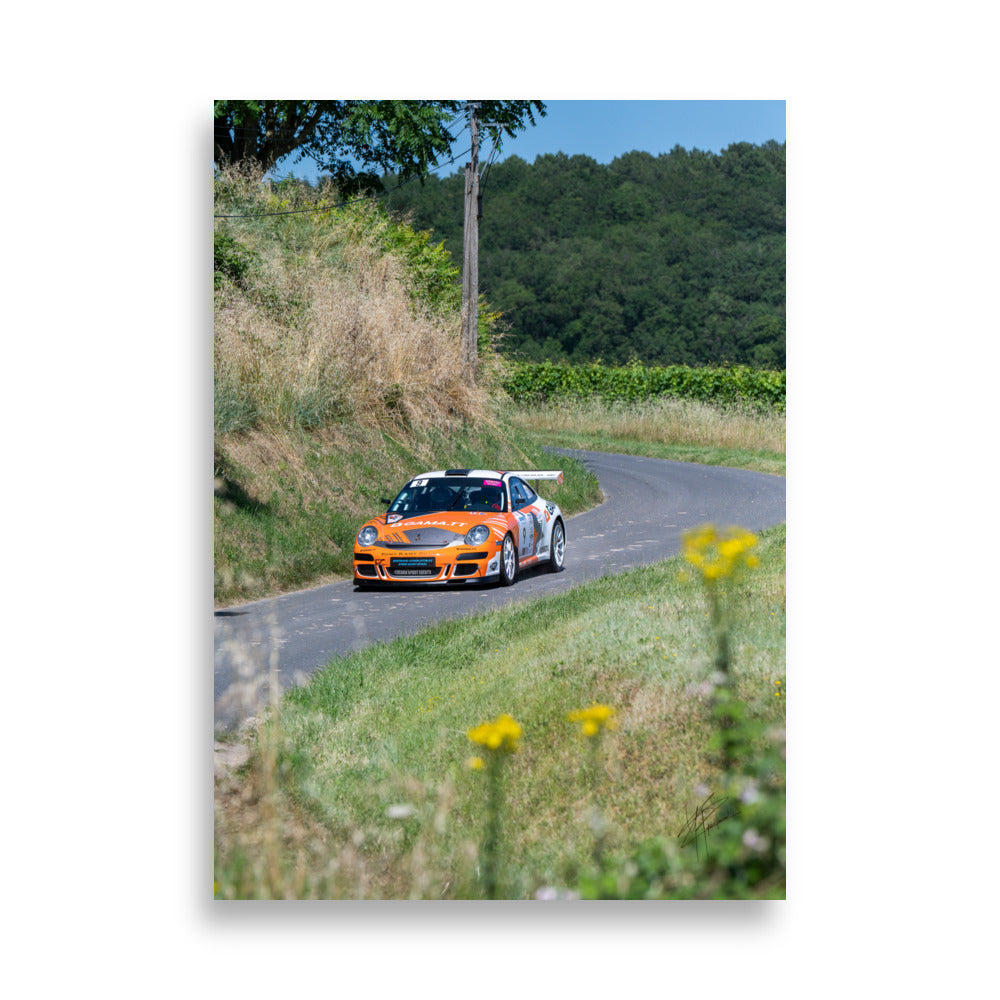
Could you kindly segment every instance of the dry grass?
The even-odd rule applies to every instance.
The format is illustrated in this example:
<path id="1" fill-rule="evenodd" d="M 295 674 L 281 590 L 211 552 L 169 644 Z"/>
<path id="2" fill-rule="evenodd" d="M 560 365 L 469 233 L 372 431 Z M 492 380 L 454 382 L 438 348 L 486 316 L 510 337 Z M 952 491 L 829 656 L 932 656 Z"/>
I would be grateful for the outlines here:
<path id="1" fill-rule="evenodd" d="M 307 435 L 292 435 L 272 427 L 258 428 L 242 434 L 227 435 L 219 439 L 228 461 L 240 469 L 241 479 L 252 486 L 261 501 L 293 504 L 295 508 L 308 510 L 336 496 L 339 510 L 347 517 L 362 521 L 371 515 L 371 501 L 347 488 L 350 465 L 345 457 L 343 468 L 331 460 L 319 461 L 317 456 L 349 456 L 369 450 L 380 461 L 385 461 L 382 436 L 376 431 L 360 427 L 346 428 L 332 425 L 316 429 Z"/>
<path id="2" fill-rule="evenodd" d="M 277 271 L 276 285 L 283 290 L 290 282 L 308 306 L 308 319 L 300 326 L 274 320 L 240 295 L 220 297 L 215 310 L 216 375 L 252 401 L 264 422 L 286 426 L 306 407 L 314 407 L 317 416 L 349 414 L 369 424 L 377 422 L 389 404 L 418 425 L 455 415 L 474 420 L 487 410 L 488 395 L 465 381 L 459 363 L 457 321 L 414 312 L 409 296 L 391 261 L 361 263 L 362 283 L 350 277 L 333 275 L 317 261 L 298 267 L 294 275 Z"/>
<path id="3" fill-rule="evenodd" d="M 451 417 L 477 421 L 491 410 L 497 360 L 485 358 L 479 386 L 467 383 L 460 361 L 460 318 L 457 310 L 434 312 L 413 295 L 415 279 L 407 262 L 382 249 L 388 221 L 367 203 L 310 215 L 254 221 L 218 220 L 216 226 L 255 256 L 250 275 L 242 282 L 225 282 L 216 292 L 214 317 L 216 390 L 251 404 L 258 423 L 283 426 L 295 423 L 317 427 L 333 417 L 350 418 L 370 426 L 383 423 L 388 412 L 422 427 Z M 251 174 L 227 177 L 229 196 L 238 189 L 244 210 L 279 211 L 283 208 Z"/>
<path id="4" fill-rule="evenodd" d="M 668 445 L 689 445 L 703 447 L 718 447 L 740 451 L 762 451 L 785 454 L 785 416 L 781 413 L 765 413 L 733 409 L 723 410 L 695 401 L 664 398 L 636 404 L 610 405 L 597 401 L 553 405 L 519 410 L 513 417 L 514 422 L 523 429 L 555 435 L 578 434 L 600 435 L 635 441 Z"/>

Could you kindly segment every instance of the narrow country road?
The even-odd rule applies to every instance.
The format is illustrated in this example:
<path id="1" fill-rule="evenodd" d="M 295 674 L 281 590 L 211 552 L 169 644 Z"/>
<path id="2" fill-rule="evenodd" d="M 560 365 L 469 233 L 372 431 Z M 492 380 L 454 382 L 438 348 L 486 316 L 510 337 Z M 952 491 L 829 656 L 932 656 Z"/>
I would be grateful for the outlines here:
<path id="1" fill-rule="evenodd" d="M 509 588 L 423 588 L 356 592 L 350 580 L 215 612 L 214 698 L 216 730 L 228 730 L 253 713 L 266 693 L 269 673 L 283 689 L 301 681 L 330 660 L 376 642 L 411 633 L 443 618 L 461 616 L 568 589 L 589 579 L 669 558 L 679 553 L 681 532 L 706 520 L 760 530 L 785 521 L 785 478 L 742 470 L 596 452 L 551 449 L 581 459 L 598 480 L 606 499 L 601 506 L 567 519 L 566 569 L 558 575 L 542 570 L 528 571 Z"/>

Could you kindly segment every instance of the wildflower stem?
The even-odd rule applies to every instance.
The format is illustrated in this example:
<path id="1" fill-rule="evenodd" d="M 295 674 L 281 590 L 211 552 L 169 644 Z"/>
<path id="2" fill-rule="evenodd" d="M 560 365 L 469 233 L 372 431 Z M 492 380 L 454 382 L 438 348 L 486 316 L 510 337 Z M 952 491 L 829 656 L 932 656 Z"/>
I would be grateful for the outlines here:
<path id="1" fill-rule="evenodd" d="M 601 793 L 601 772 L 600 733 L 589 739 L 590 747 L 590 764 L 592 773 L 593 791 L 592 817 L 591 821 L 593 836 L 593 856 L 596 867 L 601 868 L 603 857 L 603 846 L 605 835 L 605 826 L 603 818 L 603 797 Z"/>
<path id="2" fill-rule="evenodd" d="M 499 849 L 501 830 L 501 772 L 503 765 L 503 756 L 492 755 L 488 768 L 488 794 L 486 824 L 483 845 L 483 856 L 482 861 L 484 888 L 488 899 L 497 899 L 499 887 Z"/>
<path id="3" fill-rule="evenodd" d="M 499 885 L 499 849 L 501 830 L 502 793 L 501 780 L 505 756 L 517 752 L 522 730 L 520 726 L 511 716 L 504 714 L 492 722 L 486 722 L 468 731 L 467 736 L 472 742 L 485 748 L 484 756 L 474 758 L 472 764 L 477 770 L 485 767 L 488 783 L 486 821 L 481 857 L 484 886 L 489 899 L 498 899 Z"/>
<path id="4" fill-rule="evenodd" d="M 714 582 L 708 581 L 707 590 L 713 629 L 716 638 L 715 661 L 714 665 L 716 670 L 728 680 L 730 667 L 730 656 L 729 637 L 721 603 Z"/>

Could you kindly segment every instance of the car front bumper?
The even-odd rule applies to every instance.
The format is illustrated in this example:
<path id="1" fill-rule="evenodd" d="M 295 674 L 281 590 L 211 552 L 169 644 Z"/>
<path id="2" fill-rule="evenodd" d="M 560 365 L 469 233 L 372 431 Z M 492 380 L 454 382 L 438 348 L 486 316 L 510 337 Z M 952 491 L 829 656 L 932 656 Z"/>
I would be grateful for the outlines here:
<path id="1" fill-rule="evenodd" d="M 361 584 L 441 584 L 479 582 L 499 577 L 499 554 L 491 544 L 490 549 L 456 551 L 438 550 L 415 553 L 411 550 L 404 552 L 385 549 L 355 549 L 353 564 L 354 581 Z"/>

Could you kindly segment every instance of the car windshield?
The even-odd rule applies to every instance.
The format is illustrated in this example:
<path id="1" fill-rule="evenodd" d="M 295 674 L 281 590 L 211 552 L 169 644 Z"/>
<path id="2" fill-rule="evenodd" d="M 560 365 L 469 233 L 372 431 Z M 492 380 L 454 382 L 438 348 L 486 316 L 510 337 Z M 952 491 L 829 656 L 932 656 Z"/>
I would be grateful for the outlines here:
<path id="1" fill-rule="evenodd" d="M 463 511 L 487 513 L 504 511 L 506 507 L 501 480 L 493 479 L 458 477 L 442 478 L 419 478 L 412 481 L 402 490 L 390 506 L 388 512 L 409 516 L 434 512 Z"/>

